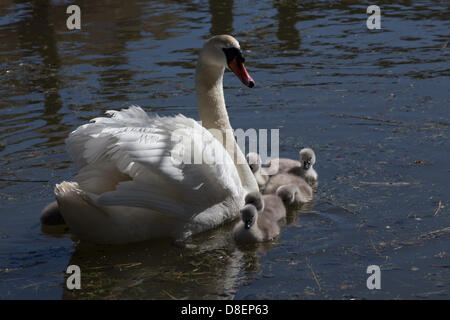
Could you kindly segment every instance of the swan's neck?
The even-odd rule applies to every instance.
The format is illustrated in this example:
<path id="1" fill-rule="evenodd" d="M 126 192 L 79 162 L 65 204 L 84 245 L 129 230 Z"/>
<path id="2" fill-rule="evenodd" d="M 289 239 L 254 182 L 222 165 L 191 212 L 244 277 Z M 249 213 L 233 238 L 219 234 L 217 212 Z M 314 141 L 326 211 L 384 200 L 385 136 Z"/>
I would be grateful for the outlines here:
<path id="1" fill-rule="evenodd" d="M 196 70 L 196 92 L 199 115 L 202 122 L 202 126 L 209 130 L 222 144 L 232 158 L 236 166 L 242 185 L 247 192 L 253 192 L 259 190 L 256 180 L 247 163 L 245 158 L 236 142 L 232 133 L 232 128 L 230 124 L 228 115 L 226 108 L 223 91 L 223 81 L 224 67 L 215 66 L 203 63 L 200 57 Z M 220 132 L 221 137 L 216 136 Z"/>
<path id="2" fill-rule="evenodd" d="M 196 75 L 196 94 L 197 98 L 199 115 L 203 126 L 207 129 L 217 129 L 223 131 L 231 129 L 231 127 L 226 109 L 223 91 L 223 80 L 224 68 L 215 66 L 205 65 L 200 61 L 197 66 Z"/>

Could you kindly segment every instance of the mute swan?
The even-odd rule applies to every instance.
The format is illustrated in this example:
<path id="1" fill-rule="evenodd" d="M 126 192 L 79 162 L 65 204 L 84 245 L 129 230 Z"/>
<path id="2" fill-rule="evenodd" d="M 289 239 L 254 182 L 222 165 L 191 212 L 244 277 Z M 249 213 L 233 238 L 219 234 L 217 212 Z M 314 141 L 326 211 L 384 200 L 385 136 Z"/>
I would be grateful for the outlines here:
<path id="1" fill-rule="evenodd" d="M 316 162 L 316 157 L 314 151 L 310 148 L 302 148 L 299 153 L 299 161 L 294 160 L 285 158 L 275 159 L 270 161 L 269 165 L 275 164 L 276 161 L 278 164 L 278 173 L 288 173 L 296 175 L 303 178 L 309 184 L 314 187 L 317 186 L 318 177 L 317 173 L 313 167 Z"/>
<path id="2" fill-rule="evenodd" d="M 277 195 L 266 195 L 262 196 L 259 192 L 248 193 L 245 199 L 246 204 L 240 211 L 241 215 L 241 219 L 235 227 L 233 231 L 234 237 L 237 242 L 261 242 L 270 240 L 279 235 L 280 231 L 279 220 L 280 220 L 286 217 L 286 210 L 282 201 Z"/>
<path id="3" fill-rule="evenodd" d="M 80 171 L 71 182 L 63 182 L 55 186 L 55 194 L 59 209 L 71 232 L 83 240 L 99 243 L 128 243 L 163 237 L 181 240 L 194 234 L 217 226 L 229 219 L 236 217 L 244 203 L 244 194 L 258 190 L 258 185 L 247 163 L 234 138 L 225 105 L 222 82 L 224 71 L 227 66 L 250 88 L 254 86 L 254 81 L 245 69 L 243 56 L 238 41 L 230 35 L 214 36 L 205 42 L 197 62 L 195 82 L 198 107 L 201 123 L 181 115 L 166 117 L 146 114 L 141 108 L 135 106 L 119 111 L 107 111 L 108 117 L 99 117 L 73 131 L 66 141 L 68 151 Z M 222 161 L 217 162 L 213 155 L 220 155 Z"/>
<path id="4" fill-rule="evenodd" d="M 304 179 L 295 175 L 286 173 L 281 173 L 271 177 L 264 191 L 265 194 L 274 194 L 278 193 L 283 200 L 285 195 L 279 193 L 283 191 L 278 190 L 282 186 L 289 185 L 293 185 L 297 187 L 298 191 L 296 190 L 290 189 L 290 192 L 296 191 L 293 204 L 298 205 L 311 201 L 313 197 L 313 191 L 310 185 L 306 183 Z"/>
<path id="5" fill-rule="evenodd" d="M 262 171 L 261 164 L 262 162 L 260 157 L 257 153 L 251 152 L 247 154 L 246 159 L 249 166 L 254 175 L 260 189 L 260 190 L 264 188 L 267 183 L 269 179 L 269 176 Z"/>

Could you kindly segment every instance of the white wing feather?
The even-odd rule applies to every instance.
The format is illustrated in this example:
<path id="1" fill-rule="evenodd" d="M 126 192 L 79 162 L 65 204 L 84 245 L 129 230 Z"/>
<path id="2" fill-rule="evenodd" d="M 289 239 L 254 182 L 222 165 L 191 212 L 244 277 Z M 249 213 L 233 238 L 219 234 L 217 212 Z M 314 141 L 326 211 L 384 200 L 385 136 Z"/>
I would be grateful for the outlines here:
<path id="1" fill-rule="evenodd" d="M 69 153 L 80 170 L 76 180 L 98 206 L 114 206 L 141 207 L 187 221 L 212 206 L 232 197 L 242 197 L 243 189 L 235 165 L 221 144 L 204 128 L 194 120 L 180 115 L 169 117 L 148 116 L 140 107 L 133 106 L 121 111 L 108 111 L 109 117 L 99 117 L 73 131 L 66 141 Z M 214 153 L 220 155 L 221 163 L 215 163 Z M 197 164 L 191 162 L 201 159 L 201 163 Z M 178 161 L 186 158 L 191 161 Z"/>

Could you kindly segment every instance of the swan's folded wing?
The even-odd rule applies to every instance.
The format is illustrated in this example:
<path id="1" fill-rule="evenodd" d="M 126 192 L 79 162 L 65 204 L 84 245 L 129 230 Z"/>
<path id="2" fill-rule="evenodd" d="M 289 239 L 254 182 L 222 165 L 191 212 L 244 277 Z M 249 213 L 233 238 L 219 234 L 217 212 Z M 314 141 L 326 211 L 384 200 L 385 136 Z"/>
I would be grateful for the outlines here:
<path id="1" fill-rule="evenodd" d="M 228 197 L 242 195 L 243 191 L 236 168 L 229 155 L 219 142 L 205 129 L 195 121 L 180 115 L 173 117 L 149 117 L 139 106 L 120 111 L 110 111 L 112 118 L 97 118 L 73 132 L 67 140 L 69 152 L 76 163 L 85 172 L 87 168 L 113 164 L 121 173 L 131 178 L 118 183 L 115 189 L 98 195 L 95 201 L 99 206 L 125 206 L 144 207 L 179 218 L 189 219 L 207 208 L 224 200 Z M 80 178 L 88 179 L 88 174 Z"/>

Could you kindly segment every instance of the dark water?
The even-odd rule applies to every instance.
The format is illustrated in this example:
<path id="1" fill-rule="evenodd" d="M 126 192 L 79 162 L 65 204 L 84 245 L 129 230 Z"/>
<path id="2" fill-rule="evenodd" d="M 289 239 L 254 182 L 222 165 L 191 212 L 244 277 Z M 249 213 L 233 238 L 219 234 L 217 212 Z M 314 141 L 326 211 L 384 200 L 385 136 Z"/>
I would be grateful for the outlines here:
<path id="1" fill-rule="evenodd" d="M 82 31 L 69 31 L 66 27 L 66 8 L 72 1 L 43 1 L 1 0 L 0 8 L 0 298 L 59 298 L 68 299 L 91 298 L 334 299 L 364 298 L 449 299 L 450 273 L 450 220 L 449 211 L 450 177 L 449 6 L 448 1 L 380 1 L 382 30 L 369 31 L 366 27 L 366 7 L 371 3 L 356 1 L 134 1 L 76 1 L 82 11 Z M 271 243 L 237 248 L 230 237 L 231 224 L 193 238 L 186 249 L 164 242 L 152 242 L 123 247 L 97 246 L 72 241 L 66 229 L 41 229 L 39 214 L 43 206 L 52 200 L 54 183 L 71 179 L 76 170 L 64 149 L 64 140 L 70 131 L 106 110 L 136 104 L 162 115 L 180 113 L 197 118 L 193 79 L 196 57 L 203 42 L 210 34 L 234 34 L 246 51 L 248 69 L 258 85 L 252 89 L 245 88 L 230 72 L 225 77 L 225 95 L 233 128 L 280 128 L 280 154 L 294 159 L 301 145 L 315 148 L 320 182 L 315 201 L 311 207 L 290 214 L 280 237 Z M 72 263 L 82 268 L 82 290 L 74 291 L 65 290 L 65 270 Z M 366 268 L 370 265 L 381 266 L 381 290 L 368 290 Z"/>

